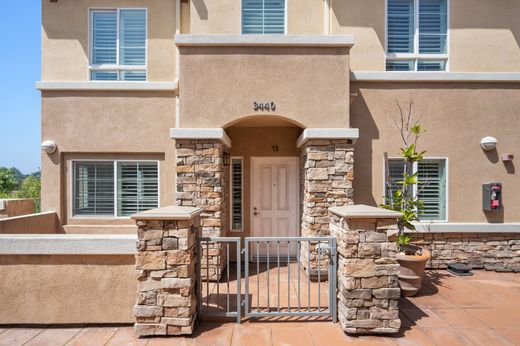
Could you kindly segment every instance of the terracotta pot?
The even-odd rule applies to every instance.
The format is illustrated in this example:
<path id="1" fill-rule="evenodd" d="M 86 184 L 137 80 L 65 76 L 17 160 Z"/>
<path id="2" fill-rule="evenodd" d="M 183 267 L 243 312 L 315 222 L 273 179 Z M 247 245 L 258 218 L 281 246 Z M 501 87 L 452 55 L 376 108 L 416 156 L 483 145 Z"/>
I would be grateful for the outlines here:
<path id="1" fill-rule="evenodd" d="M 424 248 L 421 256 L 413 255 L 397 254 L 397 259 L 400 266 L 398 277 L 402 295 L 405 296 L 413 296 L 417 294 L 421 288 L 426 264 L 430 257 L 430 252 Z M 410 246 L 408 247 L 410 248 L 420 249 L 418 247 Z"/>

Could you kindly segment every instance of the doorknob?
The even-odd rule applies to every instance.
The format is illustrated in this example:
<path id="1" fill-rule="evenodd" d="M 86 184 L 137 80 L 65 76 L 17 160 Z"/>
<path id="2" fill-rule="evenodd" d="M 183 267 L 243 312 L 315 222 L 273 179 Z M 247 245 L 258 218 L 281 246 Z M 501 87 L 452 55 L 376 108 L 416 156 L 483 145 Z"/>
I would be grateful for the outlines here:
<path id="1" fill-rule="evenodd" d="M 257 212 L 257 208 L 255 206 L 254 208 L 254 213 L 253 211 L 254 216 L 256 216 L 260 214 L 261 213 Z"/>

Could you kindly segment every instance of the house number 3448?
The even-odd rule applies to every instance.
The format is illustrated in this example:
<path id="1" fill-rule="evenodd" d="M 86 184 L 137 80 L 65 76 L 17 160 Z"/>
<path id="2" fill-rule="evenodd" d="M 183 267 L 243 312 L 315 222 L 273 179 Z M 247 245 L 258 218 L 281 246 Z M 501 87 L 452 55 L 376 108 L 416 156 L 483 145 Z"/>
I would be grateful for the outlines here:
<path id="1" fill-rule="evenodd" d="M 255 111 L 261 110 L 264 111 L 274 111 L 276 108 L 276 104 L 273 102 L 253 102 L 253 107 Z"/>

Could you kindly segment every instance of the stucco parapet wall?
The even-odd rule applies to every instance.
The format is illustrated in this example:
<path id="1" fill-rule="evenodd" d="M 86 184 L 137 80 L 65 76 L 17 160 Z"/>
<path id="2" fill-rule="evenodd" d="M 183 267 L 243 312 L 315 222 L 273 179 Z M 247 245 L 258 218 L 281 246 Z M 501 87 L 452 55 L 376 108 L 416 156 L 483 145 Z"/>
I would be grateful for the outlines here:
<path id="1" fill-rule="evenodd" d="M 220 34 L 212 35 L 180 34 L 175 36 L 175 42 L 177 46 L 228 46 L 232 47 L 241 46 L 251 47 L 256 46 L 270 46 L 293 47 L 350 47 L 354 45 L 354 36 L 348 35 L 218 35 Z"/>
<path id="2" fill-rule="evenodd" d="M 297 148 L 299 148 L 305 144 L 308 140 L 315 139 L 348 139 L 354 141 L 359 138 L 359 129 L 355 128 L 306 128 L 302 133 L 297 140 L 296 143 Z"/>
<path id="3" fill-rule="evenodd" d="M 0 255 L 131 255 L 136 253 L 135 245 L 137 238 L 136 234 L 120 235 L 98 235 L 76 234 L 41 235 L 37 234 L 15 235 L 5 234 L 0 236 Z"/>
<path id="4" fill-rule="evenodd" d="M 329 211 L 339 216 L 346 218 L 353 218 L 390 219 L 395 219 L 402 218 L 402 213 L 384 209 L 365 205 L 360 204 L 356 205 L 351 205 L 339 207 L 330 207 Z"/>
<path id="5" fill-rule="evenodd" d="M 464 83 L 473 82 L 485 82 L 502 83 L 506 82 L 515 83 L 520 83 L 520 73 L 513 72 L 385 72 L 359 71 L 357 72 L 351 72 L 350 78 L 351 82 L 460 82 Z"/>
<path id="6" fill-rule="evenodd" d="M 220 128 L 170 128 L 170 138 L 175 139 L 200 139 L 219 140 L 225 145 L 230 148 L 232 144 L 231 138 L 227 134 L 224 129 Z"/>
<path id="7" fill-rule="evenodd" d="M 130 82 L 122 81 L 73 81 L 63 81 L 55 82 L 39 81 L 35 83 L 36 90 L 45 91 L 163 91 L 178 92 L 178 81 L 166 82 L 146 82 L 134 81 Z"/>
<path id="8" fill-rule="evenodd" d="M 424 233 L 520 233 L 520 223 L 505 223 L 501 224 L 495 223 L 416 223 L 416 231 L 407 231 L 407 233 L 417 233 L 415 232 Z"/>
<path id="9" fill-rule="evenodd" d="M 172 206 L 168 206 L 166 207 L 158 208 L 145 211 L 132 215 L 132 219 L 137 220 L 159 221 L 162 220 L 189 220 L 202 213 L 203 209 L 194 207 Z"/>

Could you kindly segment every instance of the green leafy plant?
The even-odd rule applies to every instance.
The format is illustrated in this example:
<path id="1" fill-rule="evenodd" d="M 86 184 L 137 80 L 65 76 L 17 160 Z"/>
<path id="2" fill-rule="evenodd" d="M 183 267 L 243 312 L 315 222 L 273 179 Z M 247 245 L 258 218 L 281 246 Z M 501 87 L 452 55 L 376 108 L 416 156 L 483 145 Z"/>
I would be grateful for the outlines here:
<path id="1" fill-rule="evenodd" d="M 400 118 L 394 122 L 394 126 L 400 131 L 401 136 L 404 146 L 399 150 L 404 163 L 402 180 L 398 181 L 391 194 L 385 197 L 385 203 L 381 207 L 402 213 L 403 217 L 397 221 L 398 231 L 396 242 L 399 252 L 407 252 L 406 249 L 412 239 L 410 236 L 405 234 L 405 230 L 415 230 L 414 222 L 419 220 L 419 215 L 424 207 L 423 201 L 419 199 L 417 191 L 414 191 L 414 187 L 419 185 L 418 172 L 413 173 L 413 168 L 415 164 L 423 159 L 425 151 L 417 151 L 417 144 L 421 134 L 425 132 L 418 119 L 414 119 L 413 105 L 413 101 L 409 101 L 405 110 L 398 100 L 397 105 L 400 112 Z M 391 179 L 387 168 L 386 178 L 387 190 L 392 191 Z M 385 152 L 386 167 L 389 167 L 388 156 Z"/>

